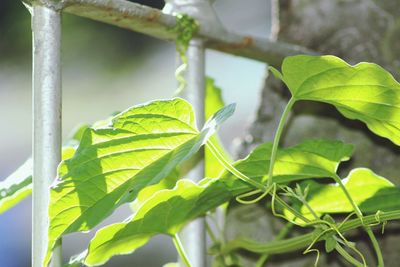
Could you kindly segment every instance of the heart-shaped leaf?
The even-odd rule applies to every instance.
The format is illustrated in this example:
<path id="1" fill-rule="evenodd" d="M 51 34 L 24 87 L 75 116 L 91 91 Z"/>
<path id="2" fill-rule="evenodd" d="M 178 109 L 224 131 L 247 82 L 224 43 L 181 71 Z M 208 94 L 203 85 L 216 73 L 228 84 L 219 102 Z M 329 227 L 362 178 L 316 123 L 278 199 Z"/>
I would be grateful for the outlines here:
<path id="1" fill-rule="evenodd" d="M 155 194 L 142 205 L 134 216 L 128 221 L 111 225 L 99 230 L 90 245 L 85 264 L 90 266 L 102 264 L 114 255 L 130 253 L 148 242 L 151 237 L 158 234 L 174 235 L 187 223 L 239 195 L 254 189 L 252 186 L 238 179 L 228 172 L 224 172 L 219 179 L 207 178 L 196 184 L 187 180 L 181 180 L 174 189 L 161 191 Z M 337 141 L 319 140 L 314 140 L 289 148 L 280 150 L 277 159 L 278 168 L 276 174 L 277 182 L 316 177 L 323 177 L 331 172 L 335 171 L 340 161 L 348 159 L 352 151 L 352 147 Z M 251 178 L 260 182 L 268 172 L 268 162 L 272 146 L 271 142 L 258 147 L 245 159 L 234 164 L 236 168 Z"/>
<path id="2" fill-rule="evenodd" d="M 359 120 L 365 123 L 370 130 L 376 134 L 387 138 L 396 144 L 400 146 L 400 84 L 395 80 L 391 74 L 376 64 L 370 63 L 362 63 L 352 66 L 337 57 L 331 56 L 314 56 L 300 55 L 286 58 L 283 62 L 281 75 L 278 70 L 273 70 L 273 74 L 285 82 L 292 94 L 294 100 L 308 100 L 322 102 L 334 105 L 345 117 Z"/>
<path id="3" fill-rule="evenodd" d="M 147 186 L 156 184 L 170 173 L 176 166 L 196 153 L 209 137 L 215 133 L 217 127 L 233 113 L 235 105 L 230 105 L 217 112 L 206 124 L 200 132 L 195 127 L 194 113 L 190 104 L 179 98 L 171 100 L 154 101 L 147 104 L 136 106 L 115 116 L 112 120 L 110 125 L 87 129 L 84 133 L 80 144 L 74 156 L 60 164 L 58 178 L 51 189 L 49 239 L 48 251 L 44 264 L 48 264 L 54 244 L 63 234 L 91 229 L 105 218 L 121 204 L 133 201 L 140 190 Z"/>

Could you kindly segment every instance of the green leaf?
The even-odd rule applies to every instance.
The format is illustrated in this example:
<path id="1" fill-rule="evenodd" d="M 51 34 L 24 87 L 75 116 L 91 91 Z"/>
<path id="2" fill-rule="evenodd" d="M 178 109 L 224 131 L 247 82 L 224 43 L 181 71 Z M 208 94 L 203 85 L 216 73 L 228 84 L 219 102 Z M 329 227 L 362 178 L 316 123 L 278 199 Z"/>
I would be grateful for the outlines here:
<path id="1" fill-rule="evenodd" d="M 131 206 L 133 210 L 137 210 L 143 202 L 150 198 L 155 193 L 160 190 L 173 188 L 180 177 L 182 177 L 201 160 L 201 157 L 197 157 L 195 156 L 188 162 L 174 170 L 171 174 L 157 184 L 150 186 L 148 186 L 141 190 L 134 202 L 132 202 Z M 222 94 L 221 89 L 215 86 L 213 79 L 207 77 L 206 82 L 205 113 L 205 118 L 206 120 L 210 118 L 219 110 L 223 108 L 225 104 L 222 98 Z M 204 161 L 205 167 L 205 177 L 218 177 L 224 168 L 207 147 L 205 149 Z M 230 157 L 224 148 L 218 136 L 218 133 L 216 133 L 210 137 L 209 142 L 213 142 L 216 145 L 226 158 L 230 159 Z"/>
<path id="2" fill-rule="evenodd" d="M 128 254 L 147 243 L 152 236 L 159 234 L 175 235 L 185 224 L 239 195 L 254 189 L 249 185 L 224 171 L 220 178 L 207 178 L 196 184 L 187 180 L 180 180 L 174 189 L 160 191 L 155 194 L 143 204 L 130 220 L 108 226 L 98 231 L 95 237 L 90 244 L 88 255 L 85 260 L 85 265 L 100 265 L 116 254 Z M 322 176 L 335 170 L 340 161 L 349 158 L 353 147 L 336 141 L 320 140 L 313 140 L 294 147 L 280 150 L 277 159 L 277 182 L 283 182 L 294 179 L 301 179 Z M 234 166 L 251 178 L 261 182 L 262 178 L 268 174 L 268 162 L 272 146 L 271 142 L 256 148 L 246 159 L 238 161 Z M 316 147 L 320 148 L 319 152 L 312 152 Z M 322 171 L 323 167 L 327 170 Z"/>
<path id="3" fill-rule="evenodd" d="M 157 192 L 161 190 L 168 189 L 172 189 L 176 184 L 179 178 L 179 171 L 175 168 L 166 178 L 162 179 L 159 183 L 145 187 L 139 192 L 135 200 L 130 204 L 132 209 L 135 211 L 139 209 L 142 204 L 150 198 Z"/>
<path id="4" fill-rule="evenodd" d="M 270 65 L 268 69 L 270 70 L 274 77 L 283 81 L 284 80 L 283 76 L 280 71 L 275 68 L 271 66 Z"/>
<path id="5" fill-rule="evenodd" d="M 0 215 L 6 211 L 14 206 L 31 194 L 32 190 L 32 159 L 29 159 L 13 173 L 4 180 L 0 182 Z"/>
<path id="6" fill-rule="evenodd" d="M 0 214 L 1 214 L 13 207 L 27 197 L 31 195 L 32 191 L 32 171 L 33 163 L 31 158 L 30 158 L 13 173 L 2 181 L 0 183 Z M 71 158 L 75 151 L 75 146 L 63 146 L 62 157 L 64 159 Z M 72 144 L 72 140 L 70 143 Z"/>
<path id="7" fill-rule="evenodd" d="M 337 242 L 334 235 L 331 235 L 327 237 L 325 243 L 325 249 L 327 253 L 330 253 L 331 252 L 336 248 Z"/>
<path id="8" fill-rule="evenodd" d="M 213 79 L 207 77 L 206 84 L 205 112 L 205 117 L 206 119 L 210 118 L 213 114 L 224 106 L 225 106 L 224 102 L 222 98 L 222 93 L 221 89 L 216 86 Z M 224 169 L 224 168 L 218 161 L 210 150 L 206 146 L 205 151 L 205 176 L 214 178 L 219 176 Z M 221 141 L 217 133 L 210 138 L 209 142 L 213 142 L 213 143 L 219 150 L 223 154 L 225 158 L 232 162 L 231 156 L 229 154 L 223 146 Z"/>
<path id="9" fill-rule="evenodd" d="M 132 220 L 128 222 L 113 224 L 98 231 L 95 237 L 90 244 L 89 251 L 84 263 L 89 266 L 102 264 L 115 254 L 126 254 L 131 252 L 147 243 L 151 237 L 157 234 L 167 234 L 172 236 L 178 232 L 186 223 L 225 202 L 235 195 L 220 180 L 214 179 L 205 179 L 198 185 L 188 180 L 179 180 L 174 190 L 166 190 L 156 193 L 153 197 L 143 204 L 134 216 Z"/>
<path id="10" fill-rule="evenodd" d="M 379 210 L 384 212 L 393 210 L 400 209 L 400 189 L 384 178 L 365 168 L 358 168 L 351 171 L 347 178 L 344 180 L 345 186 L 352 198 L 359 207 L 363 213 L 375 213 Z M 317 214 L 332 213 L 350 213 L 354 210 L 343 192 L 337 184 L 320 184 L 314 181 L 306 181 L 301 186 L 309 186 L 308 202 L 310 206 Z M 309 210 L 303 206 L 299 211 L 308 217 L 310 214 Z"/>
<path id="11" fill-rule="evenodd" d="M 0 214 L 1 214 L 13 207 L 27 197 L 32 194 L 32 183 L 33 163 L 31 158 L 30 158 L 13 173 L 2 181 L 0 183 Z M 72 157 L 75 152 L 75 149 L 78 144 L 81 138 L 82 132 L 89 126 L 84 124 L 78 127 L 73 131 L 71 136 L 63 147 L 62 150 L 62 160 L 66 160 Z"/>
<path id="12" fill-rule="evenodd" d="M 58 179 L 51 189 L 49 238 L 48 253 L 44 263 L 47 264 L 56 241 L 63 235 L 72 232 L 89 230 L 99 223 L 120 205 L 134 200 L 140 190 L 148 186 L 156 184 L 168 175 L 176 166 L 196 153 L 199 149 L 215 131 L 217 127 L 233 113 L 235 105 L 230 105 L 217 112 L 206 124 L 200 132 L 195 127 L 194 113 L 190 104 L 179 98 L 171 100 L 155 101 L 134 107 L 115 116 L 109 126 L 87 129 L 83 135 L 81 142 L 73 158 L 62 162 L 59 167 Z"/>
<path id="13" fill-rule="evenodd" d="M 339 141 L 327 140 L 321 139 L 319 140 L 308 140 L 296 146 L 278 150 L 273 172 L 274 180 L 278 183 L 282 183 L 309 178 L 317 178 L 332 177 L 335 173 L 340 162 L 348 160 L 352 154 L 353 150 L 353 146 Z M 266 180 L 269 168 L 270 157 L 272 149 L 272 143 L 267 143 L 260 146 L 251 154 L 252 156 L 244 160 L 246 164 L 236 166 L 239 171 L 254 179 Z"/>
<path id="14" fill-rule="evenodd" d="M 350 119 L 356 119 L 364 122 L 371 131 L 380 136 L 387 138 L 397 145 L 400 145 L 400 84 L 395 80 L 391 74 L 376 64 L 368 63 L 362 63 L 352 66 L 348 64 L 339 58 L 332 56 L 311 56 L 302 55 L 285 58 L 282 67 L 282 78 L 296 100 L 308 100 L 322 102 L 334 105 L 344 116 Z"/>

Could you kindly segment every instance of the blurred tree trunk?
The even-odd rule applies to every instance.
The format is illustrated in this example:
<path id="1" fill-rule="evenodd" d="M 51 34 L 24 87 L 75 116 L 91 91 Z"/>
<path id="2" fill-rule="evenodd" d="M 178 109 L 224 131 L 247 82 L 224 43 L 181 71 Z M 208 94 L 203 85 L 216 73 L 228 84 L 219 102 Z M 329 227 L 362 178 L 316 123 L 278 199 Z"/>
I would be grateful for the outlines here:
<path id="1" fill-rule="evenodd" d="M 353 64 L 362 61 L 375 62 L 391 72 L 395 77 L 399 79 L 400 59 L 400 0 L 279 0 L 279 19 L 280 25 L 277 34 L 277 39 L 301 45 L 323 54 L 334 54 Z M 379 137 L 373 136 L 362 123 L 345 119 L 333 108 L 327 105 L 304 102 L 296 106 L 281 145 L 286 146 L 296 144 L 307 138 L 325 138 L 338 139 L 356 145 L 353 161 L 340 170 L 341 177 L 345 177 L 352 167 L 368 167 L 399 185 L 400 178 L 398 169 L 400 165 L 400 149 L 387 140 Z M 257 116 L 248 134 L 243 140 L 238 150 L 241 156 L 246 155 L 255 145 L 267 141 L 271 141 L 288 96 L 287 90 L 280 81 L 271 76 L 267 76 L 263 90 L 261 101 Z M 400 249 L 398 245 L 400 241 L 399 224 L 390 223 L 383 237 L 377 232 L 384 255 L 386 266 L 399 266 L 400 258 Z M 263 235 L 259 233 L 260 229 L 255 225 L 260 225 L 260 219 L 256 220 L 253 230 L 251 226 L 244 226 L 234 207 L 227 220 L 237 222 L 227 226 L 228 236 L 232 238 L 240 233 L 243 235 L 243 229 L 249 229 L 247 235 L 254 236 L 259 240 L 273 239 L 268 228 Z M 298 252 L 296 260 L 302 259 L 303 263 L 297 261 L 290 263 L 285 259 L 276 258 L 269 262 L 268 266 L 311 266 L 313 258 L 306 259 Z M 321 259 L 319 266 L 347 266 L 333 255 Z M 370 248 L 367 240 L 360 245 L 369 262 L 374 262 L 374 253 Z M 259 212 L 259 209 L 240 207 L 250 213 Z M 246 259 L 246 266 L 251 266 L 254 261 Z"/>

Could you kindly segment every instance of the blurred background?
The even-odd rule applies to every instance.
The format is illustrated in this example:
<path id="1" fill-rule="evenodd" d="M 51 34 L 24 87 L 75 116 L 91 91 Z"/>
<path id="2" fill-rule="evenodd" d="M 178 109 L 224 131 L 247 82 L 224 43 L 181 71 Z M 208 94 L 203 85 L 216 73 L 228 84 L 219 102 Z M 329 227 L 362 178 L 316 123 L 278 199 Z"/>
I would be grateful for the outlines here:
<path id="1" fill-rule="evenodd" d="M 112 112 L 124 110 L 132 105 L 155 99 L 171 97 L 176 88 L 176 82 L 174 78 L 175 64 L 175 49 L 173 43 L 168 43 L 129 31 L 70 15 L 63 14 L 63 46 L 62 50 L 63 78 L 63 134 L 65 138 L 78 123 L 89 123 L 108 117 Z M 19 0 L 1 0 L 0 6 L 0 180 L 5 178 L 31 155 L 31 119 L 32 115 L 31 94 L 31 39 L 30 14 Z M 228 55 L 213 51 L 207 51 L 207 74 L 215 79 L 218 86 L 222 87 L 224 97 L 227 103 L 236 102 L 238 106 L 234 119 L 227 122 L 221 130 L 222 140 L 230 149 L 235 138 L 243 136 L 246 128 L 254 118 L 264 78 L 266 65 L 262 63 Z M 31 229 L 31 200 L 29 198 L 16 207 L 0 216 L 0 261 L 4 267 L 21 267 L 30 266 Z M 269 9 L 269 1 L 261 0 L 219 0 L 214 4 L 218 14 L 225 27 L 230 30 L 263 37 L 268 37 L 270 30 Z M 105 266 L 135 266 L 156 267 L 176 260 L 176 256 L 172 243 L 167 237 L 159 237 L 132 255 L 116 257 Z M 64 239 L 64 259 L 82 251 L 93 234 L 72 234 Z M 126 218 L 129 214 L 128 207 L 121 207 L 106 223 Z M 143 0 L 138 2 L 161 9 L 164 4 L 162 0 Z"/>

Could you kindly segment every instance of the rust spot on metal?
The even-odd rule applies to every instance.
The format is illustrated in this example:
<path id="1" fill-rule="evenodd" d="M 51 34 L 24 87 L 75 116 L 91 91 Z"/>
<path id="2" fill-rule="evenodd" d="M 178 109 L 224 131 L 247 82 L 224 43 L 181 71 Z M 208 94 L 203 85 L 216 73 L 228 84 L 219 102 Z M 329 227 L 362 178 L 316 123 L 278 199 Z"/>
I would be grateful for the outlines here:
<path id="1" fill-rule="evenodd" d="M 157 10 L 152 10 L 146 18 L 147 21 L 150 22 L 157 21 L 160 16 L 161 16 L 161 12 Z"/>
<path id="2" fill-rule="evenodd" d="M 246 36 L 245 38 L 244 36 L 241 46 L 241 48 L 245 48 L 251 46 L 253 43 L 253 38 L 248 36 Z"/>
<path id="3" fill-rule="evenodd" d="M 222 43 L 214 46 L 217 50 L 228 51 L 238 50 L 246 48 L 252 45 L 254 42 L 253 38 L 248 36 L 246 36 L 242 38 L 241 42 L 237 43 Z"/>

